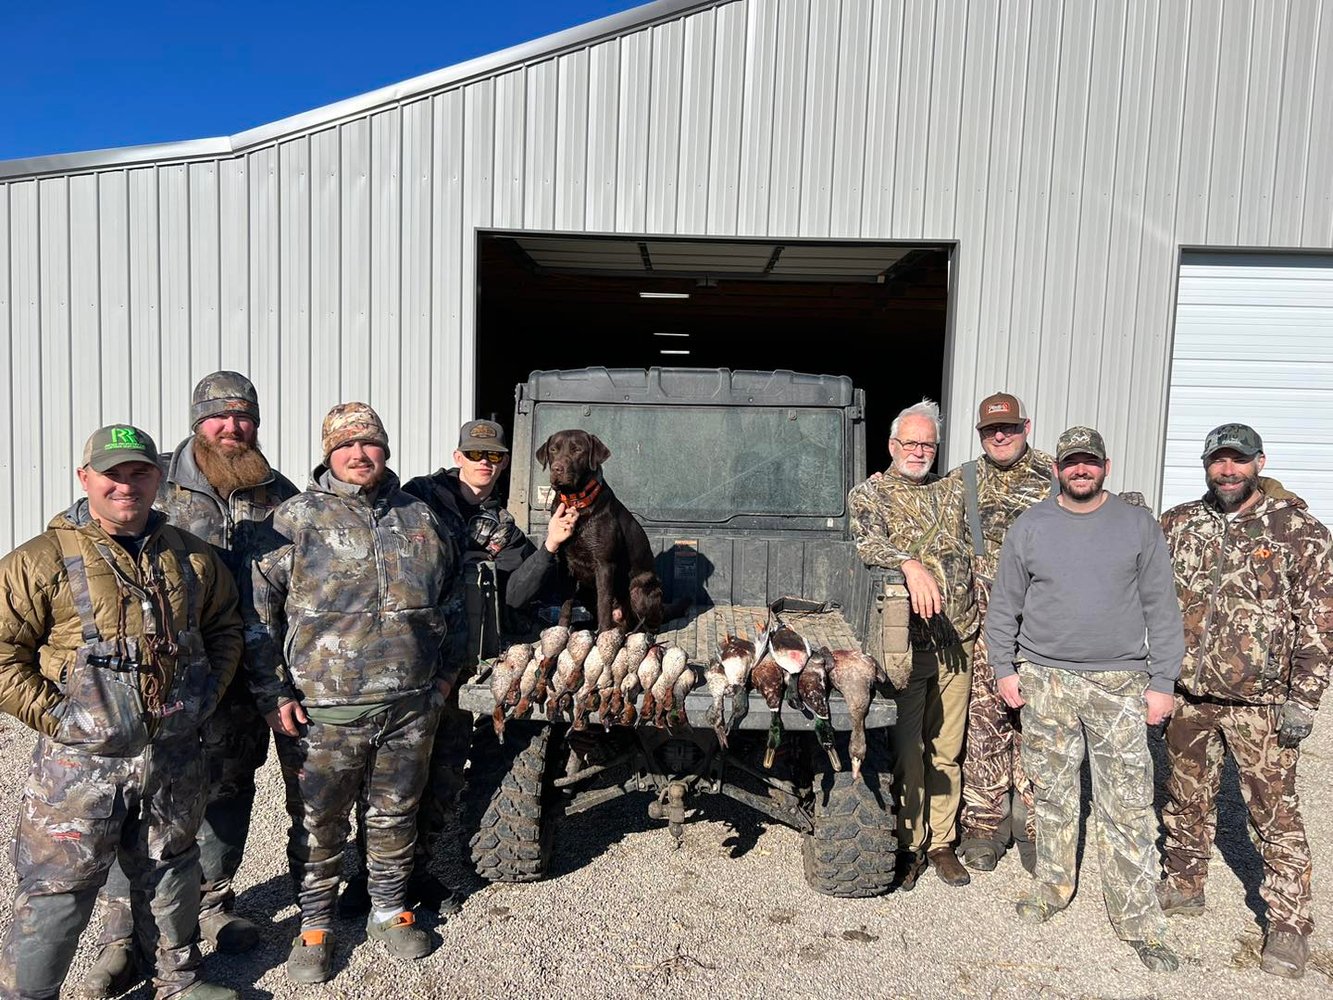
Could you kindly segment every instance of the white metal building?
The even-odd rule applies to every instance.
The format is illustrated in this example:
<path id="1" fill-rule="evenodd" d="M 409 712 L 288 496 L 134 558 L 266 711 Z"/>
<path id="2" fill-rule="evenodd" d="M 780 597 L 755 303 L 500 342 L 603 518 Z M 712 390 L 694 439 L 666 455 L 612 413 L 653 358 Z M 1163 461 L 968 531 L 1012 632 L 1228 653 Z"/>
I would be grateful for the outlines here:
<path id="1" fill-rule="evenodd" d="M 1266 436 L 1271 472 L 1333 514 L 1333 0 L 661 0 L 638 9 L 231 137 L 0 163 L 0 383 L 7 387 L 9 432 L 0 437 L 0 547 L 35 533 L 76 491 L 73 471 L 85 434 L 107 420 L 134 420 L 171 447 L 187 433 L 188 394 L 196 377 L 222 366 L 250 372 L 262 395 L 266 451 L 298 481 L 314 460 L 319 419 L 334 401 L 365 398 L 385 416 L 400 472 L 414 475 L 447 461 L 457 427 L 477 406 L 482 247 L 535 257 L 593 233 L 591 274 L 647 272 L 676 246 L 687 261 L 652 271 L 709 286 L 730 253 L 767 259 L 757 278 L 780 279 L 782 253 L 803 261 L 791 281 L 822 273 L 913 289 L 892 270 L 914 251 L 945 254 L 939 361 L 914 372 L 909 325 L 863 328 L 828 352 L 821 370 L 851 374 L 870 392 L 890 381 L 899 396 L 942 393 L 949 418 L 943 462 L 975 454 L 975 402 L 1001 386 L 1027 399 L 1043 448 L 1073 421 L 1101 427 L 1114 454 L 1114 484 L 1170 503 L 1201 491 L 1198 442 L 1213 423 L 1250 418 Z M 730 367 L 790 367 L 785 334 Z M 810 296 L 834 309 L 843 296 L 811 286 Z M 634 245 L 643 264 L 613 265 Z M 834 335 L 811 320 L 811 342 Z M 725 347 L 724 322 L 708 338 Z"/>

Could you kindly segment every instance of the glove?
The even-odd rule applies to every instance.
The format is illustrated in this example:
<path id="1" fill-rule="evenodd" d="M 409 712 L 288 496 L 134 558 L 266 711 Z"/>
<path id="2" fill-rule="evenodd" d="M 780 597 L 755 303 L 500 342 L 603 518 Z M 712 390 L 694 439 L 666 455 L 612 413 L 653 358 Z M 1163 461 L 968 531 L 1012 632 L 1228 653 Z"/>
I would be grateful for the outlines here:
<path id="1" fill-rule="evenodd" d="M 1288 700 L 1282 707 L 1279 718 L 1278 745 L 1282 748 L 1294 748 L 1313 731 L 1314 713 Z"/>

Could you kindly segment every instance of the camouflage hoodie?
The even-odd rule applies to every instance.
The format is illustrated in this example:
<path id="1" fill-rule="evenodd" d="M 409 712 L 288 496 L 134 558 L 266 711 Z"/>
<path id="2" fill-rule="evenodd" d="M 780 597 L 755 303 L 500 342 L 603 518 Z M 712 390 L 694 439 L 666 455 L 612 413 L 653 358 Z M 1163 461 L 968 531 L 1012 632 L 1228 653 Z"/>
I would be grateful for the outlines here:
<path id="1" fill-rule="evenodd" d="M 392 473 L 371 492 L 337 481 L 326 467 L 319 466 L 307 491 L 281 504 L 272 518 L 277 544 L 253 568 L 254 607 L 245 609 L 249 682 L 261 710 L 267 713 L 294 696 L 314 707 L 368 704 L 393 700 L 424 691 L 446 674 L 440 651 L 447 631 L 443 610 L 459 566 L 456 545 L 425 503 L 400 490 L 397 476 Z"/>
<path id="2" fill-rule="evenodd" d="M 62 683 L 83 643 L 80 619 L 72 598 L 59 537 L 64 532 L 74 539 L 83 558 L 95 623 L 105 641 L 140 639 L 145 631 L 141 602 L 121 592 L 99 545 L 115 560 L 116 566 L 127 578 L 144 586 L 152 574 L 160 574 L 172 624 L 179 630 L 187 623 L 186 590 L 179 560 L 186 557 L 200 586 L 197 596 L 200 635 L 209 660 L 214 697 L 229 684 L 242 653 L 242 635 L 235 583 L 207 543 L 168 524 L 160 513 L 151 515 L 141 553 L 136 560 L 92 519 L 86 498 L 50 520 L 47 531 L 24 543 L 0 561 L 0 709 L 37 731 L 54 737 L 58 720 L 50 712 L 63 698 Z M 175 659 L 163 657 L 164 687 L 170 689 L 175 679 Z"/>
<path id="3" fill-rule="evenodd" d="M 909 632 L 914 650 L 942 649 L 974 637 L 979 622 L 972 584 L 971 550 L 968 546 L 960 480 L 937 480 L 933 475 L 919 485 L 905 478 L 891 466 L 887 472 L 877 473 L 851 490 L 848 499 L 852 531 L 858 554 L 865 564 L 898 569 L 905 560 L 916 559 L 928 568 L 939 586 L 944 600 L 944 614 L 925 621 L 913 612 L 909 621 Z"/>
<path id="4" fill-rule="evenodd" d="M 1021 457 L 1007 469 L 997 466 L 983 455 L 978 461 L 978 508 L 984 540 L 984 555 L 976 559 L 975 572 L 988 581 L 993 581 L 997 570 L 1000 550 L 1008 529 L 1021 514 L 1050 495 L 1051 491 L 1053 456 L 1029 446 Z M 946 480 L 957 483 L 961 492 L 963 481 L 962 470 L 960 466 L 947 474 Z"/>
<path id="5" fill-rule="evenodd" d="M 1180 505 L 1162 515 L 1161 522 L 1173 559 L 1177 590 L 1184 621 L 1186 654 L 1178 686 L 1190 694 L 1254 704 L 1279 704 L 1289 699 L 1308 709 L 1316 709 L 1329 678 L 1330 634 L 1333 630 L 1333 567 L 1328 530 L 1308 512 L 1306 503 L 1271 479 L 1260 479 L 1261 500 L 1230 520 L 1207 498 Z"/>

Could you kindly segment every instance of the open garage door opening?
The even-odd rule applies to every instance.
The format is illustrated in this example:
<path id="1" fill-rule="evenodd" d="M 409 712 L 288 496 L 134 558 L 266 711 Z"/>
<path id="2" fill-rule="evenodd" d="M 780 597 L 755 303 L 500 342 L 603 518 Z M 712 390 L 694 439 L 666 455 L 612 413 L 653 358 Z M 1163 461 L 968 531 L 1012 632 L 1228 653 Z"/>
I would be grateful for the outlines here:
<path id="1" fill-rule="evenodd" d="M 535 370 L 601 366 L 609 368 L 696 367 L 742 370 L 790 369 L 799 372 L 850 376 L 866 393 L 867 452 L 872 469 L 885 466 L 889 425 L 896 412 L 926 396 L 939 401 L 943 394 L 950 248 L 945 245 L 754 241 L 483 233 L 478 246 L 477 413 L 511 424 L 514 386 Z"/>

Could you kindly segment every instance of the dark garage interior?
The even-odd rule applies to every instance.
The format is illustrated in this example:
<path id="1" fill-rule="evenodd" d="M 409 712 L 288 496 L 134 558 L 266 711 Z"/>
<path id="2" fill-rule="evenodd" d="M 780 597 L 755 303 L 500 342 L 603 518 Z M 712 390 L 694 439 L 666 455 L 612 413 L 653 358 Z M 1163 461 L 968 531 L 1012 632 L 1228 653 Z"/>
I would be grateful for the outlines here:
<path id="1" fill-rule="evenodd" d="M 948 246 L 568 236 L 490 233 L 479 236 L 476 411 L 511 426 L 515 386 L 535 370 L 595 366 L 631 368 L 666 366 L 747 369 L 790 369 L 800 372 L 849 375 L 866 393 L 867 450 L 871 469 L 883 467 L 889 422 L 901 408 L 926 396 L 939 400 L 943 383 L 950 252 Z"/>

